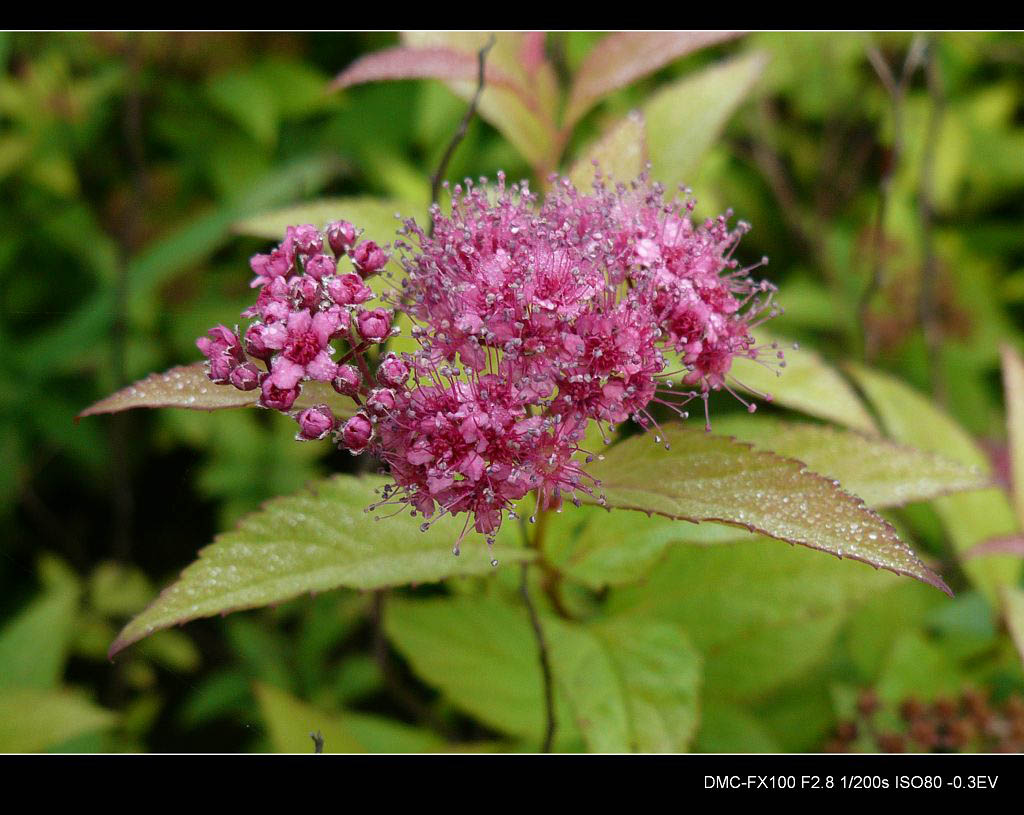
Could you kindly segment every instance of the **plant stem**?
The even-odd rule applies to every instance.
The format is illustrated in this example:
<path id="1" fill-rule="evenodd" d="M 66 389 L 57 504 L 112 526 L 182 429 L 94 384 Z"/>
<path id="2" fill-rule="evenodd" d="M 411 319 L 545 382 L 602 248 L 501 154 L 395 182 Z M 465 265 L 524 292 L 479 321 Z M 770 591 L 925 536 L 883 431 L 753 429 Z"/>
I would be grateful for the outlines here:
<path id="1" fill-rule="evenodd" d="M 528 587 L 529 565 L 524 562 L 521 566 L 521 587 L 520 592 L 529 615 L 531 623 L 538 646 L 543 682 L 546 721 L 545 732 L 541 747 L 541 753 L 551 753 L 556 724 L 554 705 L 554 690 L 547 645 L 538 614 L 530 596 Z"/>
<path id="2" fill-rule="evenodd" d="M 485 86 L 485 74 L 486 58 L 488 53 L 495 43 L 495 38 L 492 34 L 486 45 L 477 52 L 478 64 L 478 77 L 476 89 L 465 114 L 447 147 L 435 172 L 431 178 L 431 203 L 437 202 L 443 177 L 456 149 L 466 135 L 469 125 L 476 112 L 480 98 Z"/>

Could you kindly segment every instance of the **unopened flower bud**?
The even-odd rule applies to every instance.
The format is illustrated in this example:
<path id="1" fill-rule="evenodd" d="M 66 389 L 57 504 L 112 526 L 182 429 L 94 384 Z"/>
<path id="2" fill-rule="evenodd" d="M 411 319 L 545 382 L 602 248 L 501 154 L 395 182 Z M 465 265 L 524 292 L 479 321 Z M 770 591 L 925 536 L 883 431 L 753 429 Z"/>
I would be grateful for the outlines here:
<path id="1" fill-rule="evenodd" d="M 318 281 L 327 276 L 334 275 L 337 271 L 335 261 L 327 255 L 323 254 L 316 254 L 306 260 L 305 267 L 306 274 Z"/>
<path id="2" fill-rule="evenodd" d="M 265 378 L 262 384 L 260 404 L 267 408 L 285 412 L 290 409 L 299 395 L 299 387 L 283 388 L 279 387 L 272 382 L 270 378 Z"/>
<path id="3" fill-rule="evenodd" d="M 299 254 L 309 256 L 317 253 L 322 250 L 322 237 L 318 230 L 312 225 L 307 224 L 298 226 L 289 227 L 286 234 L 292 240 L 295 251 Z"/>
<path id="4" fill-rule="evenodd" d="M 394 410 L 396 403 L 396 399 L 395 392 L 388 388 L 379 388 L 373 390 L 370 394 L 367 400 L 367 408 L 376 415 L 384 415 Z"/>
<path id="5" fill-rule="evenodd" d="M 373 291 L 363 283 L 361 278 L 357 274 L 348 273 L 327 279 L 326 287 L 329 296 L 337 305 L 356 305 L 365 302 L 373 296 Z"/>
<path id="6" fill-rule="evenodd" d="M 380 343 L 389 336 L 391 327 L 391 315 L 386 309 L 376 309 L 368 311 L 361 311 L 357 317 L 357 326 L 361 337 L 365 340 L 372 343 Z"/>
<path id="7" fill-rule="evenodd" d="M 387 264 L 390 256 L 374 242 L 369 240 L 359 243 L 352 251 L 351 256 L 355 267 L 360 276 L 365 279 L 377 273 Z"/>
<path id="8" fill-rule="evenodd" d="M 383 386 L 391 388 L 397 388 L 403 386 L 408 379 L 410 372 L 410 367 L 394 353 L 388 353 L 379 367 L 377 373 L 377 379 Z"/>
<path id="9" fill-rule="evenodd" d="M 321 404 L 302 411 L 296 418 L 300 429 L 296 437 L 301 440 L 321 440 L 334 428 L 335 420 L 332 412 L 328 406 Z"/>
<path id="10" fill-rule="evenodd" d="M 358 394 L 361 383 L 361 376 L 358 370 L 352 365 L 339 365 L 337 373 L 332 382 L 332 386 L 339 394 L 352 397 Z"/>
<path id="11" fill-rule="evenodd" d="M 238 389 L 244 391 L 248 391 L 253 390 L 259 386 L 259 380 L 261 372 L 257 366 L 251 363 L 247 363 L 236 367 L 231 371 L 229 378 L 231 384 Z"/>
<path id="12" fill-rule="evenodd" d="M 326 229 L 326 233 L 329 244 L 337 257 L 339 257 L 347 252 L 354 244 L 358 236 L 357 230 L 351 222 L 343 221 L 335 221 L 328 225 Z"/>
<path id="13" fill-rule="evenodd" d="M 373 435 L 373 426 L 369 419 L 363 414 L 357 414 L 346 422 L 342 429 L 341 438 L 346 448 L 355 455 L 364 451 Z"/>

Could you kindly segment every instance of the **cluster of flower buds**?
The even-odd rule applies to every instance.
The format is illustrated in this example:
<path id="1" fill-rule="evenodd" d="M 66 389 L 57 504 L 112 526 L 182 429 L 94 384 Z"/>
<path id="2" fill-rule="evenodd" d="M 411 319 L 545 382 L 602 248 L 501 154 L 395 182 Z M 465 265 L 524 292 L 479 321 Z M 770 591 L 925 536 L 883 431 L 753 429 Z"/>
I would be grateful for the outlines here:
<path id="1" fill-rule="evenodd" d="M 214 381 L 260 389 L 263 406 L 289 412 L 305 380 L 323 380 L 354 401 L 355 413 L 341 425 L 323 404 L 298 412 L 299 438 L 318 439 L 331 435 L 355 455 L 367 450 L 387 465 L 393 482 L 375 507 L 390 504 L 425 516 L 424 529 L 446 514 L 467 516 L 456 550 L 470 526 L 490 541 L 518 501 L 534 492 L 538 510 L 559 509 L 563 500 L 603 502 L 598 483 L 584 469 L 597 455 L 580 447 L 592 421 L 607 440 L 617 424 L 631 419 L 663 439 L 654 414 L 657 405 L 686 417 L 687 402 L 702 399 L 706 418 L 708 393 L 725 388 L 754 410 L 736 391 L 730 367 L 738 356 L 777 366 L 784 365 L 775 346 L 757 347 L 750 330 L 776 313 L 771 284 L 756 281 L 731 257 L 747 226 L 728 227 L 728 215 L 699 224 L 692 220 L 693 201 L 665 200 L 664 190 L 642 176 L 630 185 L 607 186 L 599 176 L 591 192 L 577 191 L 567 179 L 552 177 L 552 191 L 541 203 L 524 183 L 508 187 L 500 173 L 496 185 L 467 183 L 453 188 L 451 214 L 432 208 L 432 232 L 406 220 L 395 243 L 405 273 L 400 286 L 383 299 L 409 317 L 418 349 L 413 353 L 368 353 L 392 336 L 392 311 L 364 306 L 373 293 L 363 281 L 386 265 L 390 255 L 368 240 L 358 244 L 356 230 L 344 221 L 328 225 L 324 234 L 309 226 L 290 228 L 280 247 L 251 261 L 259 294 L 243 341 L 221 325 L 199 342 Z M 337 265 L 345 255 L 355 272 L 341 274 Z M 340 359 L 331 343 L 345 344 Z M 325 239 L 334 256 L 323 253 Z"/>
<path id="2" fill-rule="evenodd" d="M 238 333 L 220 324 L 196 343 L 209 362 L 209 376 L 215 383 L 228 383 L 244 391 L 260 389 L 259 405 L 286 413 L 291 411 L 301 392 L 303 382 L 314 380 L 329 383 L 342 395 L 356 396 L 362 387 L 363 375 L 346 360 L 354 360 L 364 368 L 366 351 L 391 337 L 393 313 L 385 308 L 368 309 L 362 306 L 375 295 L 365 280 L 381 271 L 390 259 L 388 253 L 372 241 L 357 242 L 359 233 L 351 223 L 340 221 L 329 224 L 323 233 L 311 225 L 289 227 L 283 242 L 268 254 L 257 254 L 249 261 L 255 276 L 251 285 L 260 290 L 255 304 L 241 314 L 251 321 L 240 338 Z M 299 440 L 313 440 L 326 438 L 338 425 L 329 406 L 320 404 L 296 413 Z M 353 272 L 338 268 L 346 256 Z M 336 346 L 347 349 L 338 360 Z"/>

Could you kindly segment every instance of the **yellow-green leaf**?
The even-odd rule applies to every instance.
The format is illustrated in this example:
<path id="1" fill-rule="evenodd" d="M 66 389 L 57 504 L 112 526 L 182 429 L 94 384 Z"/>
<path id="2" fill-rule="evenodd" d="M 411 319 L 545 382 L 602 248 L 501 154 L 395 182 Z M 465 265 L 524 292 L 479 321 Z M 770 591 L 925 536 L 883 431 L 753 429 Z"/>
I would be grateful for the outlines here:
<path id="1" fill-rule="evenodd" d="M 23 752 L 37 752 L 87 733 L 111 727 L 116 721 L 116 714 L 98 707 L 79 694 L 66 691 L 19 688 L 9 688 L 0 693 L 0 752 L 12 753 Z"/>
<path id="2" fill-rule="evenodd" d="M 603 177 L 614 181 L 627 182 L 638 176 L 642 171 L 647 158 L 645 125 L 642 114 L 634 111 L 621 120 L 584 152 L 569 171 L 569 178 L 578 190 L 585 191 L 590 189 L 595 177 L 595 162 Z"/>
<path id="3" fill-rule="evenodd" d="M 1002 348 L 1002 365 L 1007 417 L 1007 427 L 1010 455 L 1013 501 L 1019 523 L 1024 525 L 1024 360 L 1016 349 L 1005 343 Z"/>
<path id="4" fill-rule="evenodd" d="M 733 378 L 743 385 L 763 393 L 771 393 L 774 403 L 806 414 L 868 433 L 878 433 L 875 422 L 861 400 L 843 377 L 816 352 L 803 347 L 795 348 L 792 342 L 772 335 L 762 329 L 755 332 L 756 341 L 761 345 L 776 343 L 784 355 L 785 367 L 771 370 L 756 362 L 741 358 L 735 360 L 731 373 Z"/>
<path id="5" fill-rule="evenodd" d="M 729 118 L 752 88 L 767 64 L 766 54 L 753 51 L 689 75 L 657 93 L 643 108 L 648 128 L 648 142 L 654 177 L 669 189 L 691 180 L 704 153 L 713 143 Z"/>
<path id="6" fill-rule="evenodd" d="M 261 510 L 244 518 L 236 529 L 219 535 L 167 590 L 124 628 L 111 648 L 111 655 L 149 634 L 192 619 L 280 602 L 310 592 L 319 592 L 341 587 L 368 589 L 412 583 L 434 582 L 456 575 L 492 573 L 491 557 L 482 540 L 465 545 L 461 558 L 451 552 L 464 523 L 449 516 L 436 521 L 426 533 L 419 531 L 419 521 L 404 513 L 377 522 L 367 509 L 383 479 L 340 476 L 318 482 L 298 494 L 271 500 Z M 498 544 L 493 556 L 508 566 L 531 556 L 527 551 Z"/>
<path id="7" fill-rule="evenodd" d="M 715 434 L 728 435 L 753 444 L 757 448 L 800 460 L 812 471 L 839 481 L 844 489 L 860 497 L 870 506 L 877 508 L 900 506 L 911 502 L 928 500 L 955 492 L 983 489 L 991 485 L 991 479 L 981 471 L 940 455 L 874 436 L 827 426 L 802 423 L 791 423 L 765 417 L 743 415 L 715 422 Z"/>
<path id="8" fill-rule="evenodd" d="M 427 731 L 374 715 L 350 712 L 326 712 L 295 698 L 286 692 L 267 684 L 256 683 L 255 694 L 274 751 L 282 753 L 313 753 L 314 743 L 310 734 L 319 732 L 323 739 L 323 753 L 362 753 L 366 752 L 411 753 L 434 752 L 443 749 L 445 742 Z"/>
<path id="9" fill-rule="evenodd" d="M 851 366 L 849 370 L 875 407 L 889 435 L 893 438 L 921 449 L 935 452 L 989 474 L 990 466 L 985 454 L 956 422 L 924 396 L 890 376 L 859 366 Z M 1016 583 L 1020 572 L 1020 560 L 1009 555 L 967 559 L 965 555 L 972 547 L 985 540 L 1009 535 L 1018 530 L 1018 523 L 1006 494 L 999 488 L 990 489 L 936 499 L 933 504 L 944 525 L 965 572 L 974 584 L 984 592 L 992 608 L 998 607 L 998 586 Z"/>

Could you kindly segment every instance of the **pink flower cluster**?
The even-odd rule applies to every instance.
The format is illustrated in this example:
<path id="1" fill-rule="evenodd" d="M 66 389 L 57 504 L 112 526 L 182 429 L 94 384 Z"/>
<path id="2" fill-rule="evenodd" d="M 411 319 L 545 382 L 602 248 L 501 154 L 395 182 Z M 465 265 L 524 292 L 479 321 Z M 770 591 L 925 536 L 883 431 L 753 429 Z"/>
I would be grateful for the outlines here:
<path id="1" fill-rule="evenodd" d="M 781 365 L 776 347 L 757 347 L 750 330 L 776 313 L 772 284 L 753 280 L 732 256 L 747 226 L 728 227 L 728 214 L 699 224 L 692 220 L 693 201 L 666 201 L 663 189 L 642 176 L 630 185 L 606 186 L 600 178 L 588 194 L 557 177 L 542 203 L 524 183 L 507 187 L 501 174 L 496 184 L 455 186 L 449 216 L 434 206 L 432 233 L 407 220 L 394 245 L 405 272 L 401 286 L 384 299 L 411 319 L 418 351 L 398 355 L 379 351 L 373 378 L 368 351 L 392 335 L 392 311 L 363 307 L 373 294 L 363 281 L 389 261 L 388 254 L 368 240 L 358 244 L 355 229 L 344 221 L 329 225 L 323 235 L 311 226 L 290 228 L 283 243 L 270 254 L 253 257 L 258 303 L 242 315 L 254 319 L 242 340 L 222 325 L 198 342 L 210 362 L 210 378 L 245 389 L 261 387 L 261 405 L 288 412 L 305 380 L 321 380 L 354 401 L 356 411 L 341 425 L 325 404 L 297 412 L 300 439 L 324 438 L 334 430 L 337 443 L 356 454 L 367 450 L 387 465 L 392 481 L 378 505 L 391 504 L 424 516 L 423 529 L 446 514 L 467 516 L 455 552 L 471 525 L 491 543 L 504 517 L 515 517 L 515 504 L 533 491 L 538 509 L 560 508 L 565 498 L 578 505 L 583 495 L 603 503 L 598 484 L 584 469 L 596 455 L 580 448 L 592 420 L 606 439 L 617 424 L 630 419 L 661 434 L 652 411 L 660 405 L 686 418 L 685 404 L 701 398 L 706 418 L 708 393 L 725 388 L 753 410 L 733 389 L 732 362 L 738 356 Z M 340 273 L 337 265 L 346 255 L 356 272 Z M 332 342 L 345 343 L 346 351 L 338 360 Z M 323 253 L 325 239 L 334 256 Z"/>

